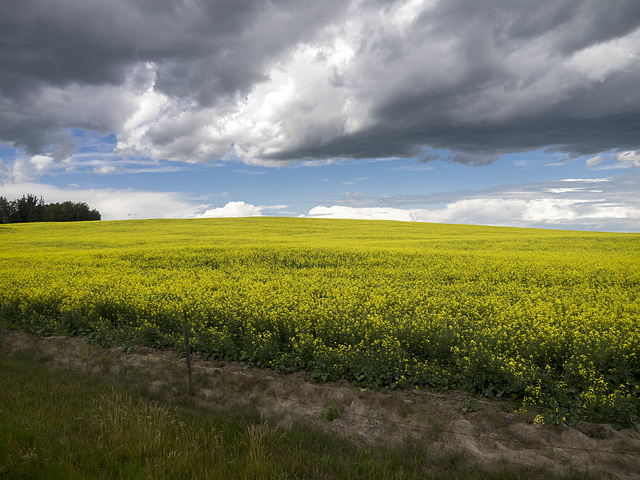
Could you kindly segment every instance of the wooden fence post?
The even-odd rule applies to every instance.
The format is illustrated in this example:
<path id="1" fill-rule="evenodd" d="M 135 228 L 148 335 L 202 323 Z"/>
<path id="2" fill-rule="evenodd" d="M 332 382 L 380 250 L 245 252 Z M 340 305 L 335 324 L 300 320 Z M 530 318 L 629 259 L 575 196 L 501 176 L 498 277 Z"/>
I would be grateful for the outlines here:
<path id="1" fill-rule="evenodd" d="M 185 347 L 186 355 L 186 360 L 188 373 L 189 393 L 193 393 L 193 387 L 192 374 L 190 354 L 189 335 L 189 325 L 185 323 L 184 328 Z"/>

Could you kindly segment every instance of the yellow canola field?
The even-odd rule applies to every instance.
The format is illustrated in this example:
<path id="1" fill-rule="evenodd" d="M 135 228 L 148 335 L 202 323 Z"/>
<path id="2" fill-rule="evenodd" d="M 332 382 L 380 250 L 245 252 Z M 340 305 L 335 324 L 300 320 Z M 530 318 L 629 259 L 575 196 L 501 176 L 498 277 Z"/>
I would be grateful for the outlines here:
<path id="1" fill-rule="evenodd" d="M 194 348 L 206 356 L 236 360 L 286 371 L 305 369 L 318 380 L 345 378 L 367 386 L 465 388 L 483 395 L 507 396 L 521 400 L 524 409 L 535 407 L 548 422 L 576 422 L 580 417 L 628 425 L 637 423 L 640 404 L 640 235 L 390 222 L 278 218 L 163 220 L 0 225 L 0 297 L 5 321 L 40 334 L 83 334 L 100 343 L 181 347 L 183 323 L 191 324 Z"/>

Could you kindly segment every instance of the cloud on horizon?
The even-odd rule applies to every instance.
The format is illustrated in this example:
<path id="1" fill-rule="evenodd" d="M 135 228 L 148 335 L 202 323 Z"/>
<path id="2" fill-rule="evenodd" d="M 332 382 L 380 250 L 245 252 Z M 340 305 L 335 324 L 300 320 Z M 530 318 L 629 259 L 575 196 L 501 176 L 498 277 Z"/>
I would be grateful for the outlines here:
<path id="1" fill-rule="evenodd" d="M 505 226 L 632 232 L 640 232 L 640 198 L 637 194 L 640 183 L 640 173 L 622 176 L 602 178 L 569 178 L 543 183 L 495 187 L 488 191 L 464 191 L 418 196 L 414 195 L 378 198 L 353 197 L 349 195 L 331 200 L 333 205 L 317 205 L 300 217 L 384 220 Z M 412 205 L 425 205 L 417 208 Z"/>
<path id="2" fill-rule="evenodd" d="M 298 160 L 415 157 L 425 162 L 437 159 L 484 166 L 507 153 L 546 149 L 572 157 L 586 156 L 590 167 L 598 166 L 602 154 L 613 154 L 620 165 L 640 167 L 640 3 L 635 0 L 601 1 L 422 0 L 364 0 L 313 2 L 275 0 L 270 2 L 193 0 L 189 2 L 126 0 L 91 2 L 78 0 L 26 0 L 0 3 L 0 142 L 22 150 L 35 161 L 33 168 L 47 169 L 49 160 L 74 162 L 81 141 L 73 135 L 74 129 L 116 136 L 113 156 L 192 162 L 237 159 L 253 165 L 278 166 Z M 104 164 L 95 171 L 105 174 L 114 171 Z"/>
<path id="3" fill-rule="evenodd" d="M 219 218 L 242 217 L 249 217 L 262 216 L 264 211 L 279 211 L 288 207 L 285 205 L 277 205 L 269 206 L 265 205 L 255 206 L 242 201 L 233 201 L 228 203 L 224 206 L 206 210 L 203 214 L 196 215 L 195 218 Z"/>
<path id="4" fill-rule="evenodd" d="M 567 229 L 592 230 L 630 231 L 637 232 L 640 228 L 640 208 L 581 199 L 568 199 L 544 198 L 533 200 L 525 200 L 494 198 L 481 198 L 460 200 L 447 204 L 444 208 L 434 209 L 412 209 L 369 207 L 331 206 L 315 206 L 301 218 L 323 218 L 373 220 L 384 220 L 439 223 L 548 228 L 553 227 Z"/>
<path id="5" fill-rule="evenodd" d="M 342 197 L 333 198 L 330 205 L 316 205 L 307 209 L 298 217 L 356 219 L 529 227 L 622 232 L 640 232 L 640 198 L 637 194 L 640 183 L 640 172 L 612 177 L 596 178 L 569 178 L 543 183 L 496 187 L 488 191 L 469 191 L 447 192 L 421 196 L 413 195 L 373 198 L 347 193 Z M 75 185 L 62 188 L 36 183 L 25 182 L 4 185 L 2 195 L 11 200 L 21 197 L 26 192 L 39 192 L 47 203 L 68 201 L 84 202 L 101 212 L 103 220 L 155 218 L 226 218 L 292 214 L 287 205 L 255 205 L 242 201 L 229 201 L 219 207 L 212 207 L 200 198 L 174 192 L 156 192 L 115 189 L 83 189 Z"/>

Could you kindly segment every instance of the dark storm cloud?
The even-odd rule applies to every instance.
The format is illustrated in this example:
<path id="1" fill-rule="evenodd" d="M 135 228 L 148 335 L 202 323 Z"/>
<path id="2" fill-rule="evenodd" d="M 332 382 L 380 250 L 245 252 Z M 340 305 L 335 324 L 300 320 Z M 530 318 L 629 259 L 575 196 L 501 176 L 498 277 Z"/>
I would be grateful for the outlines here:
<path id="1" fill-rule="evenodd" d="M 307 160 L 330 157 L 359 158 L 414 157 L 426 162 L 440 159 L 479 166 L 488 164 L 498 159 L 502 154 L 546 148 L 550 151 L 566 153 L 573 156 L 592 155 L 615 148 L 622 150 L 631 150 L 639 148 L 640 114 L 633 112 L 601 118 L 577 121 L 573 118 L 562 117 L 556 118 L 547 117 L 481 125 L 417 125 L 398 130 L 387 129 L 380 125 L 352 135 L 345 135 L 327 144 L 284 152 L 267 158 L 290 158 Z M 423 144 L 438 149 L 446 149 L 450 153 L 441 153 L 423 149 Z"/>
<path id="2" fill-rule="evenodd" d="M 109 2 L 89 2 L 81 0 L 21 0 L 0 2 L 0 140 L 35 153 L 41 152 L 46 146 L 70 142 L 65 131 L 69 128 L 90 128 L 100 131 L 115 131 L 129 113 L 125 97 L 111 107 L 120 111 L 86 119 L 95 105 L 81 96 L 67 102 L 65 111 L 34 111 L 36 100 L 68 90 L 77 95 L 83 92 L 94 98 L 112 87 L 122 87 L 135 94 L 143 92 L 150 84 L 144 74 L 136 85 L 134 72 L 137 66 L 153 63 L 156 73 L 154 90 L 193 105 L 207 107 L 246 94 L 255 83 L 265 79 L 266 63 L 293 44 L 313 35 L 317 25 L 321 26 L 342 8 L 342 2 L 298 2 L 291 0 L 260 2 L 249 0 L 113 0 Z M 116 116 L 116 125 L 109 123 Z"/>
<path id="3" fill-rule="evenodd" d="M 341 136 L 322 145 L 310 145 L 277 154 L 279 158 L 418 156 L 423 146 L 449 150 L 443 158 L 464 163 L 482 164 L 491 162 L 504 153 L 544 148 L 573 155 L 593 154 L 614 149 L 631 150 L 640 147 L 640 68 L 639 47 L 640 1 L 548 1 L 532 2 L 455 0 L 440 2 L 434 9 L 425 11 L 401 37 L 375 33 L 361 44 L 359 68 L 361 78 L 387 79 L 365 83 L 363 90 L 369 89 L 372 125 L 355 133 Z M 616 69 L 615 62 L 625 58 L 599 58 L 597 50 L 605 42 L 621 39 L 635 31 L 635 38 L 617 48 L 628 48 L 632 60 Z M 590 78 L 590 68 L 597 70 L 611 63 L 611 70 L 596 78 Z M 431 153 L 422 158 L 428 160 L 440 157 Z M 373 63 L 374 58 L 384 60 L 384 65 Z M 585 57 L 580 64 L 581 51 Z"/>
<path id="4" fill-rule="evenodd" d="M 416 157 L 426 162 L 437 158 L 477 165 L 490 163 L 506 153 L 544 148 L 574 156 L 640 149 L 640 3 L 636 0 L 441 0 L 426 0 L 422 6 L 406 1 L 319 2 L 286 0 L 265 2 L 250 0 L 113 0 L 109 2 L 24 0 L 0 2 L 0 141 L 25 149 L 29 154 L 48 152 L 61 159 L 75 148 L 68 129 L 76 128 L 116 134 L 123 149 L 157 158 L 200 160 L 219 158 L 232 146 L 233 154 L 250 163 L 277 164 L 284 161 L 332 158 Z"/>
<path id="5" fill-rule="evenodd" d="M 250 0 L 216 1 L 194 0 L 115 0 L 108 2 L 90 2 L 75 0 L 22 0 L 18 2 L 3 2 L 0 6 L 0 58 L 3 67 L 0 82 L 3 94 L 12 97 L 30 93 L 36 86 L 64 86 L 70 83 L 89 84 L 122 84 L 129 69 L 139 62 L 158 62 L 160 69 L 158 87 L 178 96 L 192 96 L 205 99 L 245 89 L 257 79 L 263 78 L 264 62 L 283 49 L 305 37 L 317 22 L 322 23 L 338 9 L 329 2 L 323 2 L 323 7 L 311 6 L 306 2 L 283 1 L 261 2 Z"/>
<path id="6" fill-rule="evenodd" d="M 610 2 L 574 0 L 562 2 L 550 0 L 535 2 L 530 2 L 531 9 L 509 20 L 505 32 L 507 38 L 528 40 L 537 38 L 548 32 L 560 31 L 557 45 L 560 53 L 567 55 L 596 43 L 606 41 L 626 35 L 638 27 L 638 18 L 640 14 L 640 3 L 631 1 L 623 1 L 615 0 Z M 566 25 L 566 30 L 562 31 Z"/>

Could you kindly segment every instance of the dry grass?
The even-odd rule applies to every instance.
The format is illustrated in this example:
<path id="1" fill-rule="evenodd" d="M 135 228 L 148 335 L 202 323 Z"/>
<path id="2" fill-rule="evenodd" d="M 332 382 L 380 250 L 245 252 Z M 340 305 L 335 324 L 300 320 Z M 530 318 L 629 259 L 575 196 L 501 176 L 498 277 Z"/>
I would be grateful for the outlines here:
<path id="1" fill-rule="evenodd" d="M 345 382 L 326 384 L 311 383 L 300 374 L 284 375 L 235 363 L 210 362 L 194 357 L 195 395 L 189 395 L 184 361 L 172 352 L 147 349 L 127 353 L 122 349 L 98 350 L 79 338 L 41 338 L 5 329 L 5 342 L 0 354 L 0 470 L 8 478 L 454 478 L 585 478 L 586 473 L 596 478 L 632 478 L 640 468 L 640 435 L 636 432 L 606 430 L 607 435 L 588 436 L 591 429 L 537 428 L 511 412 L 508 402 L 474 402 L 474 412 L 464 412 L 460 406 L 472 403 L 461 393 L 439 394 L 427 391 L 364 391 Z"/>

